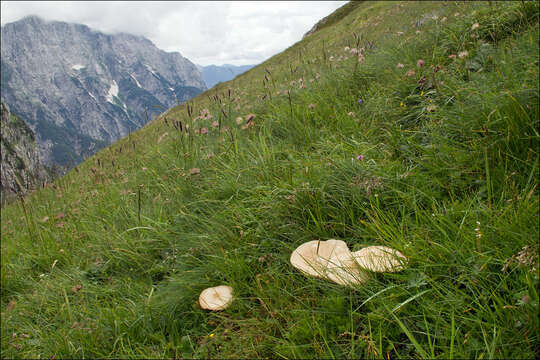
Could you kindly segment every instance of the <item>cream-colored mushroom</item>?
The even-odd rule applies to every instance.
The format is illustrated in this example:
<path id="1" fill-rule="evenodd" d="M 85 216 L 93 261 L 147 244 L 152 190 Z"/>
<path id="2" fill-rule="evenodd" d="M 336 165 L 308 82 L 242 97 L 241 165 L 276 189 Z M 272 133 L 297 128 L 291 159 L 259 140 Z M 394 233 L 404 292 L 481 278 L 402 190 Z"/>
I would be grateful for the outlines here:
<path id="1" fill-rule="evenodd" d="M 347 256 L 335 257 L 329 260 L 328 265 L 325 272 L 326 278 L 338 284 L 350 286 L 355 285 L 359 285 L 367 279 L 367 274 L 359 268 L 351 252 Z"/>
<path id="2" fill-rule="evenodd" d="M 290 259 L 291 264 L 298 269 L 307 274 L 316 277 L 325 277 L 325 271 L 328 265 L 328 261 L 333 257 L 338 256 L 343 256 L 351 253 L 344 241 L 331 239 L 330 240 L 324 241 L 315 240 L 307 242 L 301 245 L 292 252 Z"/>
<path id="3" fill-rule="evenodd" d="M 395 272 L 403 270 L 407 259 L 401 252 L 391 248 L 383 246 L 369 246 L 358 251 L 352 253 L 354 258 L 360 267 L 375 272 Z"/>
<path id="4" fill-rule="evenodd" d="M 309 275 L 316 277 L 321 277 L 323 268 L 319 257 L 317 253 L 317 247 L 320 241 L 314 240 L 305 243 L 301 245 L 296 249 L 292 253 L 290 259 L 291 264 L 296 268 Z"/>
<path id="5" fill-rule="evenodd" d="M 344 241 L 340 240 L 331 239 L 326 241 L 317 241 L 319 240 L 310 241 L 301 245 L 292 253 L 290 261 L 292 265 L 308 275 L 325 278 L 341 285 L 355 285 L 359 284 L 366 278 L 366 274 L 359 269 L 352 254 Z"/>
<path id="6" fill-rule="evenodd" d="M 330 259 L 334 258 L 343 259 L 351 257 L 351 253 L 346 243 L 342 240 L 328 239 L 330 240 L 320 242 L 320 245 L 318 249 L 318 256 L 322 259 L 322 263 L 326 266 L 330 260 Z"/>
<path id="7" fill-rule="evenodd" d="M 219 310 L 223 310 L 227 308 L 232 302 L 233 297 L 232 294 L 233 290 L 232 287 L 225 285 L 220 285 L 220 286 L 208 288 L 202 291 L 199 297 L 199 304 L 203 309 L 215 311 Z"/>

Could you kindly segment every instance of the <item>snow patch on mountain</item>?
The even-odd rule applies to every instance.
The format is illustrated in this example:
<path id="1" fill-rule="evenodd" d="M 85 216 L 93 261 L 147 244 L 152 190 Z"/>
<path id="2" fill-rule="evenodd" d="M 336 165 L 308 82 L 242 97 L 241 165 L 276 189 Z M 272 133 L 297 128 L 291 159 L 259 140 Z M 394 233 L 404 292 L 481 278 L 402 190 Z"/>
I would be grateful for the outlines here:
<path id="1" fill-rule="evenodd" d="M 150 65 L 146 64 L 143 65 L 148 69 L 146 70 L 150 71 L 153 75 L 157 76 L 156 72 L 155 71 Z"/>
<path id="2" fill-rule="evenodd" d="M 130 75 L 134 81 L 135 81 L 137 86 L 140 88 L 142 88 L 142 87 L 136 78 L 133 74 L 130 74 Z"/>
<path id="3" fill-rule="evenodd" d="M 119 89 L 117 84 L 115 80 L 114 79 L 108 91 L 108 93 L 106 97 L 106 100 L 111 103 L 114 104 L 113 98 L 116 97 L 118 97 Z"/>

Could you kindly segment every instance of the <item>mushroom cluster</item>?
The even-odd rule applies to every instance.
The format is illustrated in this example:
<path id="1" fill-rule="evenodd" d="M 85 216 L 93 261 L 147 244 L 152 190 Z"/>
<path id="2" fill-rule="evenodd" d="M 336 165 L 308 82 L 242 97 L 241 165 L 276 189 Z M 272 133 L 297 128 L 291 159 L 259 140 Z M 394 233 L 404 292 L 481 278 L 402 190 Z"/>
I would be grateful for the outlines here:
<path id="1" fill-rule="evenodd" d="M 360 284 L 368 278 L 368 271 L 375 272 L 395 272 L 404 270 L 407 258 L 397 250 L 383 246 L 369 246 L 352 253 L 345 242 L 341 240 L 330 239 L 326 241 L 315 240 L 304 243 L 292 252 L 290 261 L 293 266 L 309 276 L 324 278 L 341 285 L 352 286 Z M 233 299 L 233 291 L 232 287 L 224 285 L 204 289 L 199 296 L 199 304 L 202 309 L 216 311 L 223 310 L 229 307 Z"/>
<path id="2" fill-rule="evenodd" d="M 293 266 L 309 276 L 325 278 L 341 285 L 358 285 L 367 279 L 367 271 L 378 272 L 394 272 L 403 270 L 406 261 L 406 257 L 398 251 L 388 247 L 382 246 L 370 246 L 355 252 L 351 252 L 345 242 L 340 240 L 331 239 L 326 241 L 312 240 L 301 245 L 291 253 L 290 261 Z"/>

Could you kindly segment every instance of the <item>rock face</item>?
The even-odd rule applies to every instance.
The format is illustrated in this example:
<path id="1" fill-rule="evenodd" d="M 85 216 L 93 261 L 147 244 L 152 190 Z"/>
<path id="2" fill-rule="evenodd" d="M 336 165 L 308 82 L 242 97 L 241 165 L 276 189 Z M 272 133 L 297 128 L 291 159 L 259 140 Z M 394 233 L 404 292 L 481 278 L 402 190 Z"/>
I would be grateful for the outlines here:
<path id="1" fill-rule="evenodd" d="M 216 84 L 220 82 L 224 82 L 230 80 L 254 67 L 256 65 L 246 65 L 238 66 L 226 64 L 221 66 L 214 65 L 204 66 L 198 66 L 202 73 L 205 82 L 208 88 L 212 87 Z"/>
<path id="2" fill-rule="evenodd" d="M 0 138 L 1 163 L 0 178 L 0 199 L 2 204 L 9 195 L 13 195 L 17 192 L 24 192 L 37 186 L 43 181 L 48 180 L 48 175 L 44 168 L 40 162 L 34 134 L 25 122 L 10 112 L 9 107 L 2 101 L 0 105 L 0 125 L 1 129 Z"/>
<path id="3" fill-rule="evenodd" d="M 14 112 L 26 120 L 35 133 L 41 157 L 45 164 L 75 165 L 100 148 L 124 136 L 143 125 L 155 115 L 206 90 L 206 86 L 197 67 L 178 53 L 168 53 L 159 49 L 146 38 L 122 33 L 110 35 L 94 31 L 84 25 L 61 22 L 47 22 L 34 16 L 4 25 L 1 30 L 1 96 Z"/>

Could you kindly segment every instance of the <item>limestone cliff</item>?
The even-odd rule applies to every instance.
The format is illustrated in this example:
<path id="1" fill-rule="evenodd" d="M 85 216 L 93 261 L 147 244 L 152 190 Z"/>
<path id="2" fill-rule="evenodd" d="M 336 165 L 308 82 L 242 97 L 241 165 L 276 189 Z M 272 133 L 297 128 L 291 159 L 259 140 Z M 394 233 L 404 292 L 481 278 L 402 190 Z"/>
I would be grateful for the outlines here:
<path id="1" fill-rule="evenodd" d="M 2 203 L 10 195 L 14 195 L 18 192 L 25 192 L 40 185 L 44 181 L 48 180 L 48 175 L 40 161 L 34 134 L 25 122 L 10 112 L 9 107 L 2 101 L 0 105 L 0 126 L 1 130 L 0 135 L 0 152 L 1 156 L 0 179 L 0 195 Z"/>
<path id="2" fill-rule="evenodd" d="M 143 125 L 154 116 L 177 104 L 193 97 L 206 89 L 201 73 L 193 63 L 176 52 L 169 53 L 159 49 L 146 38 L 123 33 L 107 34 L 95 31 L 84 25 L 53 21 L 48 23 L 34 15 L 1 27 L 1 96 L 14 113 L 25 119 L 35 134 L 42 161 L 48 165 L 57 164 L 73 166 L 89 155 Z"/>

